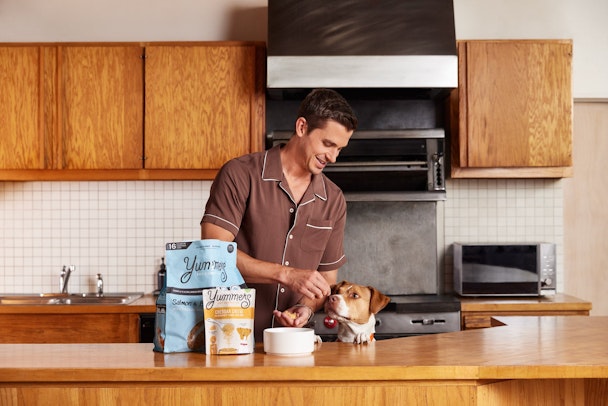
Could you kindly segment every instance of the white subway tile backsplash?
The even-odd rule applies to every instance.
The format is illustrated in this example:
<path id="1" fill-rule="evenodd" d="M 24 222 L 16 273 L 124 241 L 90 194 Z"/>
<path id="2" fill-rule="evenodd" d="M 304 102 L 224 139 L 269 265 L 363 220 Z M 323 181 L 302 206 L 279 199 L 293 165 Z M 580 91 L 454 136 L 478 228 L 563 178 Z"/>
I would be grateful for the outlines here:
<path id="1" fill-rule="evenodd" d="M 200 222 L 211 183 L 207 181 L 109 181 L 105 182 L 0 182 L 0 292 L 58 292 L 59 273 L 63 265 L 76 265 L 76 271 L 70 279 L 71 291 L 94 291 L 96 273 L 102 273 L 106 290 L 152 292 L 156 287 L 156 276 L 166 242 L 200 238 Z M 563 198 L 561 180 L 494 180 L 472 179 L 468 180 L 447 180 L 448 198 L 442 205 L 439 238 L 444 247 L 440 252 L 446 273 L 444 280 L 446 290 L 451 292 L 452 274 L 451 244 L 456 241 L 471 242 L 547 241 L 556 243 L 558 248 L 558 290 L 562 291 L 563 237 Z"/>
<path id="2" fill-rule="evenodd" d="M 0 182 L 0 219 L 2 223 L 0 234 L 0 292 L 49 292 L 58 291 L 59 274 L 63 265 L 76 265 L 76 271 L 70 279 L 70 290 L 75 291 L 94 290 L 96 273 L 102 273 L 106 290 L 137 291 L 152 292 L 156 287 L 156 275 L 166 242 L 200 238 L 200 222 L 209 191 L 210 181 L 110 181 L 106 182 Z"/>

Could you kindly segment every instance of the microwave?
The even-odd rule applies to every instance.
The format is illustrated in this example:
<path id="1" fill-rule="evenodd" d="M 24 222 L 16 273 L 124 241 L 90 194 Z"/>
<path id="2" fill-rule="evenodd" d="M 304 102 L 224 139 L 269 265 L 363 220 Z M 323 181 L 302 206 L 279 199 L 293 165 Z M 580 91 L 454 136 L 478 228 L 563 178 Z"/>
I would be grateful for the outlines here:
<path id="1" fill-rule="evenodd" d="M 504 244 L 488 243 L 453 243 L 454 278 L 454 291 L 461 296 L 538 296 L 550 294 L 554 294 L 556 290 L 556 246 L 552 243 L 508 243 Z"/>

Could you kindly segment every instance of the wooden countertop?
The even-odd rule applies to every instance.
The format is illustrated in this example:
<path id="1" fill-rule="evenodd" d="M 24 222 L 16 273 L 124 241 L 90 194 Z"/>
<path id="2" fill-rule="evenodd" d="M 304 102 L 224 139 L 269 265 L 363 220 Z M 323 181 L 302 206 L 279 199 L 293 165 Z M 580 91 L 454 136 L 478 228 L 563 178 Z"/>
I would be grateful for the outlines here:
<path id="1" fill-rule="evenodd" d="M 135 313 L 139 314 L 146 313 L 155 313 L 156 309 L 156 297 L 151 294 L 146 294 L 139 299 L 127 305 L 63 305 L 0 305 L 0 314 L 27 314 L 31 313 L 38 314 L 88 314 L 111 313 Z"/>
<path id="2" fill-rule="evenodd" d="M 538 297 L 511 297 L 507 298 L 493 297 L 489 298 L 479 297 L 460 297 L 462 312 L 524 312 L 528 311 L 532 312 L 553 311 L 583 311 L 590 312 L 593 303 L 562 293 Z"/>
<path id="3" fill-rule="evenodd" d="M 460 297 L 462 312 L 472 312 L 487 311 L 496 312 L 529 311 L 533 312 L 544 311 L 590 311 L 592 306 L 591 302 L 561 293 L 549 296 L 513 298 L 476 298 Z M 13 314 L 18 313 L 36 313 L 40 314 L 59 313 L 156 313 L 156 297 L 151 294 L 147 294 L 129 305 L 18 305 L 10 305 L 0 306 L 0 314 L 7 313 Z"/>
<path id="4" fill-rule="evenodd" d="M 357 345 L 342 343 L 322 343 L 308 356 L 284 357 L 263 354 L 263 347 L 257 346 L 255 354 L 241 355 L 211 356 L 195 353 L 154 354 L 150 344 L 0 344 L 0 382 L 172 382 L 284 381 L 455 380 L 573 378 L 608 378 L 608 317 L 568 316 L 527 317 L 505 317 L 500 320 L 507 325 L 492 328 L 378 341 L 368 345 Z"/>

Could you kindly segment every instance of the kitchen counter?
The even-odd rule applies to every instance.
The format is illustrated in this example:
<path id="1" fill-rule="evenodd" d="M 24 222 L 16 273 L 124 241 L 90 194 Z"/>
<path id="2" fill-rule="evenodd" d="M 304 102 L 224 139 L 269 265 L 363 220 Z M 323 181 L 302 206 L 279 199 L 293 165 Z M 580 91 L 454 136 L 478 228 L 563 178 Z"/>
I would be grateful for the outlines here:
<path id="1" fill-rule="evenodd" d="M 374 403 L 383 404 L 499 404 L 503 401 L 513 404 L 602 404 L 608 396 L 608 317 L 509 317 L 496 321 L 507 325 L 492 328 L 378 341 L 372 344 L 321 343 L 312 355 L 291 357 L 266 355 L 258 344 L 253 355 L 209 356 L 196 353 L 161 354 L 152 352 L 152 344 L 0 344 L 0 398 L 2 404 L 31 404 L 51 399 L 58 404 L 101 404 L 116 397 L 124 404 L 179 404 L 182 398 L 194 404 L 241 403 L 329 404 Z"/>
<path id="2" fill-rule="evenodd" d="M 551 315 L 555 316 L 578 315 L 589 315 L 593 303 L 562 293 L 538 297 L 461 297 L 461 330 L 492 327 L 492 321 L 494 317 L 509 316 L 540 316 Z"/>
<path id="3" fill-rule="evenodd" d="M 142 323 L 141 314 L 154 314 L 156 310 L 155 302 L 156 298 L 151 293 L 127 305 L 80 305 L 0 305 L 0 325 L 4 326 L 0 337 L 0 343 L 136 343 L 142 339 L 142 333 L 140 329 Z"/>
<path id="4" fill-rule="evenodd" d="M 524 312 L 555 311 L 588 312 L 592 309 L 592 303 L 573 296 L 561 293 L 557 294 L 537 297 L 504 297 L 506 298 L 494 297 L 489 298 L 481 297 L 460 297 L 461 305 L 461 311 L 466 312 L 478 311 L 507 312 L 519 311 Z"/>
<path id="5" fill-rule="evenodd" d="M 592 306 L 590 302 L 562 293 L 540 297 L 502 298 L 481 298 L 459 297 L 462 312 L 538 312 L 542 311 L 557 312 L 555 315 L 571 314 L 588 315 Z M 156 297 L 151 294 L 145 294 L 143 297 L 127 305 L 32 305 L 14 306 L 10 305 L 0 306 L 0 313 L 35 313 L 39 314 L 50 313 L 139 313 L 156 313 Z"/>
<path id="6" fill-rule="evenodd" d="M 74 305 L 59 305 L 55 304 L 51 305 L 0 305 L 0 314 L 85 314 L 108 313 L 135 313 L 139 314 L 146 313 L 155 313 L 156 309 L 156 297 L 151 294 L 146 294 L 130 304 L 121 304 L 111 305 L 107 304 L 99 305 L 86 305 L 82 304 Z"/>

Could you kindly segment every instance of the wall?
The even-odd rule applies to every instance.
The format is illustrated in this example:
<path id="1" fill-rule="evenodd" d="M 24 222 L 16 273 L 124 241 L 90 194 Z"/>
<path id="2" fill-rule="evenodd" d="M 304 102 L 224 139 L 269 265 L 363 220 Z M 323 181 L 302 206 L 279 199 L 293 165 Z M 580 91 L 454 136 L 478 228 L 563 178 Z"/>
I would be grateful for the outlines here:
<path id="1" fill-rule="evenodd" d="M 576 103 L 574 110 L 574 177 L 564 180 L 564 221 L 565 267 L 566 271 L 565 282 L 568 292 L 591 301 L 593 305 L 591 315 L 608 315 L 608 296 L 606 292 L 608 285 L 608 273 L 606 269 L 608 262 L 607 246 L 608 234 L 608 219 L 606 205 L 608 198 L 608 161 L 606 157 L 608 153 L 608 103 Z"/>
<path id="2" fill-rule="evenodd" d="M 124 181 L 112 182 L 0 182 L 0 292 L 34 293 L 58 291 L 59 277 L 63 265 L 75 265 L 76 270 L 70 279 L 69 285 L 72 292 L 94 291 L 96 273 L 102 274 L 106 291 L 135 291 L 152 292 L 156 287 L 156 278 L 166 242 L 200 239 L 200 221 L 209 191 L 210 182 L 196 181 Z"/>
<path id="3" fill-rule="evenodd" d="M 59 271 L 63 264 L 73 263 L 78 268 L 72 283 L 82 289 L 91 287 L 91 279 L 98 271 L 107 276 L 108 288 L 150 291 L 154 288 L 154 277 L 165 242 L 199 237 L 198 226 L 210 182 L 151 182 L 2 182 L 0 186 L 0 291 L 56 290 Z M 266 0 L 231 0 L 212 2 L 189 0 L 107 0 L 103 2 L 87 2 L 80 0 L 0 0 L 0 42 L 75 41 L 266 40 Z M 573 95 L 578 98 L 608 98 L 608 82 L 604 74 L 608 55 L 608 29 L 604 23 L 608 5 L 605 0 L 583 0 L 575 2 L 566 0 L 454 0 L 457 38 L 574 38 Z M 529 188 L 529 181 L 460 181 L 449 181 L 449 199 L 442 208 L 440 226 L 446 230 L 440 236 L 446 248 L 445 265 L 450 272 L 449 243 L 458 240 L 518 239 L 524 229 L 529 237 L 563 244 L 562 181 L 540 181 Z M 540 228 L 526 228 L 523 222 L 536 212 L 542 212 Z M 563 256 L 559 254 L 558 277 L 563 271 Z M 574 183 L 586 182 L 575 174 Z M 532 190 L 539 190 L 543 198 L 538 198 Z M 586 298 L 587 294 L 583 288 L 579 295 Z"/>

